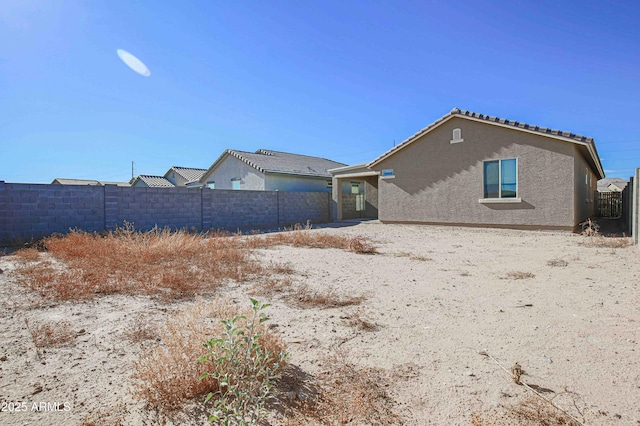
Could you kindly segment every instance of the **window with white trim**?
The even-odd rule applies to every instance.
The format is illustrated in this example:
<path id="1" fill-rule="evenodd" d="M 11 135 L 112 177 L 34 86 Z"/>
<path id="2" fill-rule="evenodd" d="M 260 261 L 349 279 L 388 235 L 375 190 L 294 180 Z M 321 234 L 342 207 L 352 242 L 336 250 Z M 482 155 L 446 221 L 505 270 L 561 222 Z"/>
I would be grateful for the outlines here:
<path id="1" fill-rule="evenodd" d="M 207 182 L 207 187 L 211 189 L 215 189 L 215 181 L 211 181 Z"/>
<path id="2" fill-rule="evenodd" d="M 232 187 L 233 190 L 240 190 L 240 188 L 241 180 L 238 178 L 233 178 L 235 179 L 231 179 Z"/>
<path id="3" fill-rule="evenodd" d="M 503 198 L 517 198 L 517 159 L 513 159 L 505 159 L 490 161 L 485 161 L 483 165 L 483 186 L 485 199 L 492 198 L 502 199 Z"/>
<path id="4" fill-rule="evenodd" d="M 451 144 L 463 142 L 464 141 L 461 135 L 461 129 L 459 128 L 454 128 L 452 134 L 452 138 L 450 141 Z"/>

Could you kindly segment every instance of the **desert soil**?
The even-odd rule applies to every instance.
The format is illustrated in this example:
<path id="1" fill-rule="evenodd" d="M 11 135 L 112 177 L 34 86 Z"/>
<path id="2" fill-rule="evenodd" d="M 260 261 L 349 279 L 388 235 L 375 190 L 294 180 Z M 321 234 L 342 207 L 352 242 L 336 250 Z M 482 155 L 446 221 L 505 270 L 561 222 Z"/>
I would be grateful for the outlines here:
<path id="1" fill-rule="evenodd" d="M 526 372 L 522 380 L 589 425 L 636 425 L 640 423 L 640 254 L 638 247 L 610 248 L 584 246 L 588 238 L 571 233 L 381 224 L 374 221 L 311 231 L 366 237 L 375 243 L 379 254 L 365 255 L 334 249 L 278 247 L 257 251 L 262 262 L 288 263 L 295 271 L 291 279 L 318 289 L 334 289 L 338 294 L 366 296 L 360 306 L 304 309 L 275 296 L 268 312 L 290 351 L 290 362 L 309 374 L 317 372 L 319 358 L 338 349 L 353 364 L 383 368 L 393 380 L 389 390 L 406 425 L 443 425 L 470 424 L 471 413 L 486 413 L 514 403 L 529 392 L 506 373 L 517 361 Z M 0 329 L 0 425 L 66 425 L 94 423 L 155 424 L 159 419 L 131 394 L 133 363 L 146 347 L 125 337 L 138 320 L 161 324 L 172 311 L 191 301 L 165 305 L 149 297 L 110 296 L 83 303 L 52 303 L 30 294 L 17 283 L 14 258 L 9 255 L 0 257 L 2 291 Z M 37 350 L 26 325 L 58 320 L 70 321 L 75 341 L 64 347 Z M 247 307 L 250 283 L 230 284 L 219 291 L 222 296 Z M 375 331 L 357 330 L 344 319 L 355 313 L 379 326 Z M 188 419 L 180 421 L 203 425 L 203 417 Z M 11 405 L 26 406 L 26 411 L 10 412 Z"/>

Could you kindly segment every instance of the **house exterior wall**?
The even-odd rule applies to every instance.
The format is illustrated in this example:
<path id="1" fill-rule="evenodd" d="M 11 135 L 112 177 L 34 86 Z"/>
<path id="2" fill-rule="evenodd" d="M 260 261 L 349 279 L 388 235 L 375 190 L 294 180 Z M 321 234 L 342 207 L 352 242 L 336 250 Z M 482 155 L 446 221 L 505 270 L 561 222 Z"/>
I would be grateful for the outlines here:
<path id="1" fill-rule="evenodd" d="M 172 171 L 166 175 L 164 177 L 177 187 L 184 187 L 188 181 L 180 175 L 174 171 Z"/>
<path id="2" fill-rule="evenodd" d="M 595 214 L 595 193 L 597 190 L 597 178 L 580 152 L 577 146 L 574 146 L 574 186 L 575 190 L 574 207 L 574 221 L 576 226 Z"/>
<path id="3" fill-rule="evenodd" d="M 203 180 L 206 186 L 208 182 L 215 181 L 215 189 L 232 189 L 232 179 L 240 178 L 240 190 L 265 190 L 265 175 L 242 161 L 228 154 L 210 175 L 206 176 Z"/>
<path id="4" fill-rule="evenodd" d="M 573 228 L 575 224 L 574 203 L 574 151 L 573 144 L 525 132 L 454 117 L 375 166 L 373 170 L 394 169 L 395 179 L 379 179 L 378 213 L 380 221 L 417 222 L 455 224 L 468 224 L 515 227 Z M 479 199 L 483 198 L 483 161 L 517 158 L 518 196 L 523 200 L 519 203 L 480 203 Z M 454 128 L 460 128 L 463 142 L 450 144 Z"/>
<path id="5" fill-rule="evenodd" d="M 290 175 L 282 175 L 269 173 L 265 175 L 265 189 L 272 191 L 278 190 L 283 191 L 308 192 L 331 192 L 331 187 L 327 184 L 332 181 L 330 177 L 324 178 L 318 178 Z"/>
<path id="6" fill-rule="evenodd" d="M 376 176 L 374 177 L 369 177 L 365 178 L 365 217 L 370 218 L 378 218 L 378 177 Z"/>
<path id="7" fill-rule="evenodd" d="M 145 188 L 149 186 L 145 183 L 145 182 L 141 180 L 137 180 L 133 186 L 132 184 L 132 187 L 136 187 Z"/>

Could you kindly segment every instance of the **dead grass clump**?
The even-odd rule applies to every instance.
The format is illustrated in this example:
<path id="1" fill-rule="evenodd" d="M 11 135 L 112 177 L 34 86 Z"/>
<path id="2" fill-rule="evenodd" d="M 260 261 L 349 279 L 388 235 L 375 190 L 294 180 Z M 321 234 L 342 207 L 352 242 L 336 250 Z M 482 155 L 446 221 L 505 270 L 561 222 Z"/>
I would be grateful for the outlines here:
<path id="1" fill-rule="evenodd" d="M 264 235 L 260 235 L 248 237 L 244 240 L 246 247 L 253 248 L 267 248 L 279 245 L 287 245 L 295 247 L 316 248 L 332 248 L 350 250 L 351 241 L 358 240 L 364 244 L 362 253 L 375 253 L 375 249 L 362 237 L 351 238 L 339 235 L 333 235 L 326 233 L 313 230 L 309 224 L 305 227 L 299 224 L 283 231 Z"/>
<path id="2" fill-rule="evenodd" d="M 564 267 L 568 266 L 568 262 L 566 260 L 560 259 L 552 259 L 547 262 L 547 265 L 553 267 Z"/>
<path id="3" fill-rule="evenodd" d="M 20 261 L 25 262 L 34 262 L 40 260 L 40 252 L 35 248 L 27 248 L 16 251 L 13 255 Z"/>
<path id="4" fill-rule="evenodd" d="M 554 426 L 558 425 L 577 426 L 581 425 L 569 416 L 551 405 L 533 396 L 530 396 L 511 406 L 504 406 L 485 413 L 473 413 L 471 419 L 472 426 L 514 426 L 518 425 L 527 426 Z"/>
<path id="5" fill-rule="evenodd" d="M 267 278 L 260 280 L 255 284 L 252 287 L 249 291 L 249 295 L 257 295 L 270 298 L 276 295 L 283 294 L 287 294 L 290 292 L 294 282 L 288 277 L 286 278 Z"/>
<path id="6" fill-rule="evenodd" d="M 303 284 L 296 287 L 287 297 L 295 304 L 304 308 L 313 308 L 317 307 L 322 308 L 331 308 L 358 305 L 364 300 L 364 296 L 347 296 L 338 294 L 334 289 L 330 289 L 321 291 L 312 289 L 307 284 Z"/>
<path id="7" fill-rule="evenodd" d="M 285 412 L 285 424 L 295 425 L 302 424 L 365 424 L 388 425 L 401 423 L 401 417 L 393 411 L 394 402 L 387 392 L 390 380 L 383 370 L 374 368 L 363 368 L 347 362 L 341 354 L 337 354 L 321 362 L 321 367 L 324 371 L 316 376 L 310 385 L 298 384 L 302 388 L 312 389 L 313 393 L 306 393 L 299 395 L 294 391 L 297 397 L 289 399 L 288 406 Z"/>
<path id="8" fill-rule="evenodd" d="M 217 299 L 212 302 L 197 301 L 189 307 L 171 315 L 160 331 L 160 342 L 147 348 L 134 365 L 134 392 L 137 397 L 146 401 L 160 410 L 171 410 L 180 408 L 182 403 L 197 396 L 219 390 L 217 381 L 210 377 L 200 380 L 202 373 L 210 372 L 210 365 L 197 362 L 198 358 L 207 355 L 208 351 L 203 344 L 212 338 L 222 334 L 223 326 L 220 320 L 240 315 L 250 316 L 250 309 L 239 309 L 228 302 Z M 262 326 L 260 330 L 264 334 L 258 342 L 264 349 L 275 352 L 284 352 L 284 344 L 280 338 L 272 334 Z"/>
<path id="9" fill-rule="evenodd" d="M 632 238 L 618 237 L 607 237 L 600 235 L 591 237 L 585 241 L 581 242 L 581 244 L 587 247 L 602 248 L 611 248 L 611 249 L 628 247 L 633 244 Z"/>
<path id="10" fill-rule="evenodd" d="M 589 217 L 586 221 L 579 224 L 581 228 L 581 235 L 589 237 L 593 237 L 598 236 L 600 235 L 599 230 L 600 230 L 600 226 L 594 221 L 590 218 Z"/>
<path id="11" fill-rule="evenodd" d="M 159 332 L 155 324 L 149 322 L 148 319 L 142 317 L 138 317 L 129 328 L 125 331 L 125 337 L 129 340 L 134 343 L 142 343 L 151 340 L 159 340 Z"/>
<path id="12" fill-rule="evenodd" d="M 528 272 L 517 271 L 513 271 L 515 272 L 511 272 L 507 273 L 505 278 L 514 280 L 527 279 L 533 278 L 536 276 L 532 273 Z"/>
<path id="13" fill-rule="evenodd" d="M 350 315 L 344 316 L 350 326 L 363 331 L 374 331 L 378 330 L 379 326 L 374 322 L 365 318 L 359 309 L 355 311 Z"/>
<path id="14" fill-rule="evenodd" d="M 64 346 L 69 345 L 75 341 L 75 332 L 72 330 L 71 325 L 68 321 L 56 321 L 43 323 L 34 325 L 30 324 L 26 318 L 25 322 L 37 349 Z"/>
<path id="15" fill-rule="evenodd" d="M 262 272 L 262 268 L 237 237 L 205 237 L 186 233 L 155 229 L 148 232 L 135 232 L 132 227 L 127 226 L 105 235 L 80 232 L 72 232 L 66 236 L 50 237 L 42 242 L 52 263 L 26 263 L 17 270 L 27 287 L 55 300 L 74 300 L 90 298 L 100 294 L 143 294 L 156 295 L 169 299 L 187 298 L 203 292 L 212 291 L 228 279 L 243 281 Z M 22 255 L 29 259 L 35 256 L 30 252 Z"/>
<path id="16" fill-rule="evenodd" d="M 348 251 L 361 254 L 375 254 L 377 251 L 375 247 L 363 237 L 358 236 L 350 239 L 348 243 Z"/>

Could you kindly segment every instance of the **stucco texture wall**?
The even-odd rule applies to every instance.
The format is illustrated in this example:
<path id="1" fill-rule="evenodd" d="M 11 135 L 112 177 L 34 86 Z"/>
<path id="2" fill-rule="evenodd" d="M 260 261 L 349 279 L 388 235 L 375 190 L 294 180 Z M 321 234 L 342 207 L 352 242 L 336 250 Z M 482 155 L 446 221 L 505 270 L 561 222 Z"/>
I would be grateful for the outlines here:
<path id="1" fill-rule="evenodd" d="M 265 189 L 271 191 L 277 190 L 282 191 L 309 192 L 331 192 L 331 187 L 327 184 L 332 181 L 330 177 L 324 178 L 316 178 L 292 175 L 281 175 L 269 173 L 265 175 Z"/>
<path id="2" fill-rule="evenodd" d="M 221 163 L 216 167 L 214 171 L 205 177 L 205 185 L 209 182 L 215 182 L 215 189 L 232 189 L 232 179 L 240 178 L 240 189 L 245 190 L 265 190 L 265 183 L 264 174 L 240 160 L 228 154 Z"/>
<path id="3" fill-rule="evenodd" d="M 574 221 L 576 226 L 595 214 L 595 193 L 597 189 L 597 178 L 580 152 L 577 146 L 574 146 L 574 183 L 575 187 L 574 210 Z"/>
<path id="4" fill-rule="evenodd" d="M 374 170 L 394 169 L 395 179 L 380 179 L 378 199 L 380 220 L 387 221 L 534 227 L 571 229 L 575 226 L 574 203 L 574 149 L 572 144 L 524 132 L 458 118 L 453 118 L 375 166 Z M 519 203 L 484 204 L 479 202 L 483 195 L 483 161 L 517 158 L 518 176 L 518 196 L 523 200 Z M 451 144 L 453 128 L 460 128 L 464 142 Z"/>

